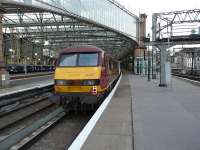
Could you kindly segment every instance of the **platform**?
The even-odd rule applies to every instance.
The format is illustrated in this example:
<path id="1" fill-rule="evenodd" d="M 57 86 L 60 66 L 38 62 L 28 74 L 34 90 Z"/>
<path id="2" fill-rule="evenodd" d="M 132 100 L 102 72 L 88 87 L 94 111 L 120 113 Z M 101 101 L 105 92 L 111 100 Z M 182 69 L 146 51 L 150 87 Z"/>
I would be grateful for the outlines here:
<path id="1" fill-rule="evenodd" d="M 39 88 L 50 85 L 54 83 L 53 76 L 54 75 L 45 75 L 47 76 L 42 76 L 32 77 L 24 79 L 19 79 L 11 80 L 10 86 L 6 88 L 1 89 L 0 87 L 0 97 L 7 95 L 16 93 L 21 92 L 32 89 L 37 88 Z"/>
<path id="2" fill-rule="evenodd" d="M 150 82 L 147 82 L 147 78 L 136 76 L 130 76 L 133 98 L 133 110 L 134 140 L 134 150 L 196 150 L 200 150 L 200 87 L 194 85 L 183 81 L 178 79 L 173 78 L 172 84 L 173 85 L 167 88 L 163 87 L 162 88 L 157 86 L 159 81 L 154 80 Z"/>
<path id="3" fill-rule="evenodd" d="M 132 119 L 131 98 L 131 94 L 129 81 L 127 75 L 123 75 L 122 79 L 119 85 L 119 86 L 110 102 L 97 123 L 95 127 L 89 136 L 84 145 L 81 150 L 132 150 L 133 148 L 132 125 Z"/>
<path id="4" fill-rule="evenodd" d="M 49 75 L 53 75 L 54 72 L 38 72 L 34 73 L 30 73 L 24 74 L 26 73 L 20 74 L 10 74 L 10 80 L 23 79 L 29 78 L 33 77 L 31 78 L 36 77 L 45 76 Z"/>
<path id="5" fill-rule="evenodd" d="M 133 150 L 189 150 L 187 149 L 198 150 L 200 146 L 200 87 L 194 85 L 175 78 L 174 77 L 172 86 L 168 87 L 158 87 L 159 81 L 157 80 L 152 80 L 151 82 L 147 82 L 147 77 L 128 75 L 130 76 L 124 75 L 120 83 L 118 88 L 110 102 L 87 139 L 82 148 L 82 150 Z"/>

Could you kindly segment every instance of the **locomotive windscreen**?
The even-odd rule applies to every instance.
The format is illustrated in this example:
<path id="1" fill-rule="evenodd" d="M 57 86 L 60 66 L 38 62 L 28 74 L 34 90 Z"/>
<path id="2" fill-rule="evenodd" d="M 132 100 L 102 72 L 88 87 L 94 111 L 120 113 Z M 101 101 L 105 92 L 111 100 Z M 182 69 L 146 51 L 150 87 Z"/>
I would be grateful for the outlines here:
<path id="1" fill-rule="evenodd" d="M 60 58 L 60 61 L 58 66 L 63 67 L 78 66 L 97 66 L 98 64 L 98 53 L 74 53 L 70 54 L 71 53 L 67 54 L 62 54 Z"/>

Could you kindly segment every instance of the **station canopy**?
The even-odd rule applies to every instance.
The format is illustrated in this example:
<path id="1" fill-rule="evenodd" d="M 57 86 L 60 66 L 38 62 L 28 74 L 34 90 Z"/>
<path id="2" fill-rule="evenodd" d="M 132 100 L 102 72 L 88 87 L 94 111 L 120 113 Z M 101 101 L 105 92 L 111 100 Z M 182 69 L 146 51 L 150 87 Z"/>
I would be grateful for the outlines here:
<path id="1" fill-rule="evenodd" d="M 120 5 L 114 1 L 108 0 L 62 0 L 58 1 L 50 0 L 3 0 L 0 5 L 0 9 L 3 14 L 3 20 L 2 18 L 4 37 L 5 39 L 18 38 L 25 40 L 32 43 L 37 46 L 50 49 L 58 52 L 66 47 L 80 45 L 94 45 L 101 48 L 109 53 L 113 56 L 119 59 L 125 56 L 137 45 L 138 33 L 138 18 Z"/>

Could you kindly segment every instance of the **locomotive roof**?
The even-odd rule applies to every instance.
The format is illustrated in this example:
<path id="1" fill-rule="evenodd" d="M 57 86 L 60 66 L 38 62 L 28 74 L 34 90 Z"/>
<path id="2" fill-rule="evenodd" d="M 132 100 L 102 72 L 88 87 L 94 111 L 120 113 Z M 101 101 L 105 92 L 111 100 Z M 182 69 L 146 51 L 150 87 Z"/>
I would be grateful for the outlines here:
<path id="1" fill-rule="evenodd" d="M 66 48 L 60 53 L 69 53 L 80 52 L 84 52 L 82 53 L 87 52 L 103 52 L 103 50 L 95 46 L 89 45 L 85 45 L 81 46 L 73 47 Z"/>

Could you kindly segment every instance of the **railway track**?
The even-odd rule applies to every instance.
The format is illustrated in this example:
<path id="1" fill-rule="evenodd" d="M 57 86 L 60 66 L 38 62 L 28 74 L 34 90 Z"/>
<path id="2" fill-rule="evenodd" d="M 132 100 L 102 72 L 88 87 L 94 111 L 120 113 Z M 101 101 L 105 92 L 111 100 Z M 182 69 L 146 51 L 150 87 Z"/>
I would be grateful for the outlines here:
<path id="1" fill-rule="evenodd" d="M 31 116 L 49 107 L 51 107 L 56 104 L 49 101 L 45 98 L 35 101 L 35 102 L 25 106 L 9 110 L 5 112 L 1 113 L 0 118 L 0 130 L 4 130 L 2 129 L 7 128 L 10 126 Z"/>
<path id="2" fill-rule="evenodd" d="M 32 144 L 32 140 L 33 141 L 36 139 L 37 142 L 38 137 L 44 137 L 39 135 L 43 135 L 47 129 L 51 129 L 51 127 L 60 120 L 66 115 L 66 112 L 61 108 L 57 108 L 56 104 L 51 101 L 49 101 L 48 96 L 48 94 L 44 94 L 43 96 L 37 96 L 32 99 L 36 99 L 34 100 L 29 100 L 32 102 L 26 103 L 28 104 L 24 103 L 20 104 L 17 108 L 17 106 L 11 109 L 9 107 L 8 111 L 4 111 L 0 113 L 0 148 L 1 150 L 8 149 L 13 149 L 11 150 L 19 149 L 23 148 Z M 70 139 L 66 143 L 63 141 L 64 148 L 67 144 L 69 146 L 73 140 L 82 128 L 89 118 L 87 114 L 84 120 L 82 121 L 85 123 L 80 123 L 81 119 L 77 119 L 77 113 L 74 115 L 72 115 L 68 117 L 65 121 L 70 125 L 67 129 L 70 134 L 71 130 L 71 123 L 74 125 L 73 121 L 77 122 L 75 124 L 79 127 L 75 127 L 74 130 L 73 134 L 66 138 Z M 62 125 L 58 128 L 62 128 L 62 130 L 65 130 L 66 125 L 64 124 L 60 124 Z M 83 124 L 80 127 L 79 126 L 79 124 Z M 62 135 L 66 136 L 66 134 Z M 69 119 L 71 118 L 72 120 Z"/>
<path id="3" fill-rule="evenodd" d="M 190 79 L 196 81 L 200 81 L 200 76 L 189 75 L 187 74 L 173 73 L 172 75 L 184 78 Z"/>
<path id="4" fill-rule="evenodd" d="M 20 103 L 16 102 L 17 103 L 13 104 L 7 106 L 1 107 L 0 112 L 0 117 L 2 117 L 16 111 L 19 111 L 21 109 L 25 109 L 25 108 L 30 106 L 33 105 L 34 105 L 48 99 L 49 96 L 43 95 L 36 98 L 37 97 L 35 97 L 30 100 L 29 99 L 23 102 L 24 103 Z"/>
<path id="5" fill-rule="evenodd" d="M 28 123 L 31 124 L 36 120 L 36 116 L 45 116 L 40 113 L 46 114 L 53 111 L 56 107 L 55 105 L 56 104 L 51 101 L 49 101 L 49 97 L 53 94 L 49 93 L 53 90 L 53 86 L 48 86 L 46 87 L 33 89 L 26 91 L 14 94 L 3 96 L 0 97 L 0 144 L 0 149 L 4 148 L 5 144 L 1 145 L 5 140 L 13 135 L 22 129 L 24 129 Z"/>
<path id="6" fill-rule="evenodd" d="M 34 144 L 29 144 L 22 149 L 31 150 L 35 150 L 42 149 L 47 150 L 45 149 L 52 150 L 62 150 L 66 149 L 67 150 L 71 144 L 78 135 L 82 130 L 85 126 L 92 116 L 93 114 L 92 112 L 88 113 L 77 113 L 72 112 L 68 113 L 59 121 L 51 128 L 45 132 L 34 141 L 32 143 Z"/>
<path id="7" fill-rule="evenodd" d="M 15 105 L 17 105 L 29 102 L 35 97 L 46 94 L 47 93 L 52 92 L 53 90 L 53 85 L 50 85 L 45 87 L 32 89 L 25 91 L 16 93 L 3 96 L 0 97 L 0 110 L 1 112 L 2 108 L 7 106 L 7 108 L 10 104 L 10 106 Z"/>
<path id="8" fill-rule="evenodd" d="M 49 93 L 53 90 L 53 86 L 48 86 L 46 87 L 33 89 L 26 91 L 0 97 L 0 130 L 13 124 L 21 120 L 30 116 L 35 113 L 40 111 L 45 108 L 50 106 L 53 105 L 53 102 L 48 101 L 49 97 L 53 94 Z"/>
<path id="9" fill-rule="evenodd" d="M 1 150 L 5 150 L 10 149 L 14 150 L 19 149 L 21 148 L 32 140 L 43 132 L 49 128 L 58 121 L 66 114 L 64 110 L 60 107 L 58 108 L 49 114 L 29 125 L 21 129 L 20 129 L 1 140 L 0 143 Z"/>
<path id="10" fill-rule="evenodd" d="M 193 78 L 193 76 L 178 74 L 174 74 L 172 75 L 179 79 L 192 84 L 198 86 L 200 86 L 200 77 L 196 78 L 198 77 Z"/>
<path id="11" fill-rule="evenodd" d="M 52 143 L 52 147 L 50 149 L 63 149 L 70 146 L 70 145 L 76 137 L 81 130 L 89 120 L 93 113 L 72 113 L 74 112 L 66 113 L 61 106 L 60 108 L 51 109 L 48 114 L 44 115 L 38 119 L 34 118 L 30 116 L 26 119 L 32 120 L 32 124 L 29 121 L 28 125 L 14 130 L 14 131 L 10 132 L 10 134 L 0 141 L 0 149 L 3 150 L 9 149 L 13 150 L 24 149 L 29 149 L 33 150 L 38 149 L 49 149 L 48 141 Z M 37 113 L 39 117 L 41 113 Z M 21 120 L 20 122 L 17 123 L 21 123 Z"/>

